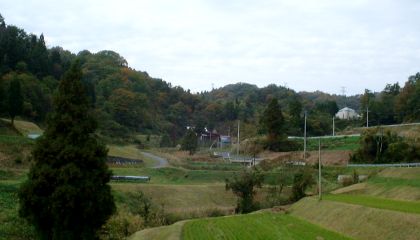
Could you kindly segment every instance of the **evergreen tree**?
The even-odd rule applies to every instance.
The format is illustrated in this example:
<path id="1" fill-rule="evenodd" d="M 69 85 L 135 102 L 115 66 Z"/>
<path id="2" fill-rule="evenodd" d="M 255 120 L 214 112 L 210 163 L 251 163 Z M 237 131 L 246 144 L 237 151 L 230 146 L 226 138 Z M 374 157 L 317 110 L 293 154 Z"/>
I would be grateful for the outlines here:
<path id="1" fill-rule="evenodd" d="M 189 154 L 192 155 L 196 152 L 198 145 L 197 140 L 197 136 L 194 130 L 190 128 L 187 132 L 182 141 L 181 148 L 183 150 L 189 151 Z"/>
<path id="2" fill-rule="evenodd" d="M 268 133 L 267 140 L 267 147 L 271 150 L 276 151 L 280 150 L 281 146 L 281 142 L 284 140 L 285 136 L 283 132 L 284 118 L 280 107 L 276 98 L 273 98 L 264 112 L 262 117 L 261 122 L 263 129 Z"/>
<path id="3" fill-rule="evenodd" d="M 160 143 L 160 147 L 171 147 L 172 143 L 171 145 L 171 141 L 168 134 L 163 134 L 163 136 L 161 138 Z"/>
<path id="4" fill-rule="evenodd" d="M 23 109 L 23 98 L 21 90 L 21 86 L 18 78 L 15 76 L 11 82 L 10 85 L 9 89 L 8 102 L 8 111 L 11 118 L 11 122 L 13 126 L 14 120 L 16 116 L 21 114 Z"/>
<path id="5" fill-rule="evenodd" d="M 5 100 L 5 96 L 4 85 L 2 79 L 0 79 L 0 114 L 4 112 L 5 112 L 5 106 L 4 102 Z M 1 18 L 1 14 L 0 16 Z"/>
<path id="6" fill-rule="evenodd" d="M 57 95 L 54 100 L 54 109 L 47 122 L 47 128 L 44 134 L 37 142 L 32 153 L 34 163 L 29 172 L 28 179 L 21 187 L 19 193 L 20 205 L 19 214 L 33 224 L 39 235 L 39 239 L 96 239 L 98 230 L 115 210 L 115 206 L 110 187 L 108 184 L 111 174 L 105 162 L 107 151 L 105 145 L 98 142 L 94 135 L 97 124 L 90 112 L 90 106 L 81 80 L 82 73 L 77 61 L 64 76 L 60 83 Z"/>

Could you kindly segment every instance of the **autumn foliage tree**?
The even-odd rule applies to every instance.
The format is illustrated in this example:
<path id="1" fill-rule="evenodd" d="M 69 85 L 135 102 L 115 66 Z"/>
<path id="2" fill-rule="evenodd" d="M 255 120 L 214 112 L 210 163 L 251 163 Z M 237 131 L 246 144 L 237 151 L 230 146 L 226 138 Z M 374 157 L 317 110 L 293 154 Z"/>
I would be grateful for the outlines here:
<path id="1" fill-rule="evenodd" d="M 60 83 L 57 95 L 54 100 L 54 109 L 48 120 L 46 130 L 42 137 L 38 140 L 32 153 L 33 157 L 33 164 L 28 175 L 28 180 L 23 183 L 19 192 L 20 205 L 19 214 L 35 226 L 40 239 L 96 239 L 98 230 L 115 210 L 115 206 L 110 187 L 107 183 L 110 181 L 111 174 L 106 164 L 107 149 L 104 144 L 99 143 L 94 134 L 97 125 L 95 120 L 91 114 L 90 107 L 81 79 L 83 75 L 77 61 L 64 76 Z"/>

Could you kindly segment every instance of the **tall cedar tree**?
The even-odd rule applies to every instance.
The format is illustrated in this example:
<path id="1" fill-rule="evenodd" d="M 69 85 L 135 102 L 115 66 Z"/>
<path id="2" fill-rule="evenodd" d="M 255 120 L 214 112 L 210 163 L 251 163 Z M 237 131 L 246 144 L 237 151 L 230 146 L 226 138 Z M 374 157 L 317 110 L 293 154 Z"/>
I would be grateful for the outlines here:
<path id="1" fill-rule="evenodd" d="M 271 150 L 276 151 L 280 150 L 280 146 L 282 141 L 284 137 L 283 131 L 284 119 L 281 109 L 276 98 L 273 98 L 264 112 L 262 118 L 262 123 L 263 127 L 267 132 L 268 136 L 267 137 L 267 147 Z"/>
<path id="2" fill-rule="evenodd" d="M 18 78 L 14 77 L 10 84 L 9 90 L 8 101 L 8 111 L 11 118 L 11 122 L 13 126 L 14 120 L 16 116 L 21 114 L 23 109 L 23 98 L 21 90 L 21 86 Z"/>
<path id="3" fill-rule="evenodd" d="M 197 137 L 197 136 L 194 130 L 190 128 L 187 132 L 182 141 L 181 148 L 183 150 L 189 151 L 189 154 L 192 155 L 196 152 L 198 146 Z"/>
<path id="4" fill-rule="evenodd" d="M 20 205 L 19 214 L 34 225 L 41 239 L 97 239 L 97 231 L 115 210 L 115 206 L 110 187 L 107 183 L 110 181 L 111 172 L 106 165 L 107 150 L 104 144 L 99 143 L 93 134 L 98 124 L 90 112 L 89 103 L 81 79 L 83 74 L 77 61 L 64 76 L 60 83 L 58 93 L 54 100 L 54 109 L 47 122 L 47 128 L 43 136 L 38 140 L 32 153 L 34 162 L 28 175 L 28 179 L 22 186 L 19 192 Z"/>

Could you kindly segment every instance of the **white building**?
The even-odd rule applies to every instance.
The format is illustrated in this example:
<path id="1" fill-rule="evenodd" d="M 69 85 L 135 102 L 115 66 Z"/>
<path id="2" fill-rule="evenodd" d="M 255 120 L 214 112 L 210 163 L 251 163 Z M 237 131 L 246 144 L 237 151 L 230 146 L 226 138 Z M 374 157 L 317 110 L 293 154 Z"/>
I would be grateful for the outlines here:
<path id="1" fill-rule="evenodd" d="M 344 107 L 344 108 L 338 111 L 335 116 L 340 119 L 345 119 L 347 120 L 356 118 L 360 118 L 360 115 L 353 109 L 346 107 Z"/>

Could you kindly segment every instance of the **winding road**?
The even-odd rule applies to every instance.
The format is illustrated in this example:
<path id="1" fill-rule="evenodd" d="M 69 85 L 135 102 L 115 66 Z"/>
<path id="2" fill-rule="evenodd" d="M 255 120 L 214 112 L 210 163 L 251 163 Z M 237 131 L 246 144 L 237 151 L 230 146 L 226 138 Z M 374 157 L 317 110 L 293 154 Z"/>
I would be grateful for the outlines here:
<path id="1" fill-rule="evenodd" d="M 148 152 L 142 152 L 140 153 L 147 157 L 156 161 L 157 161 L 157 165 L 156 165 L 151 168 L 160 168 L 167 167 L 169 164 L 167 160 L 167 159 L 161 157 L 150 153 Z"/>

